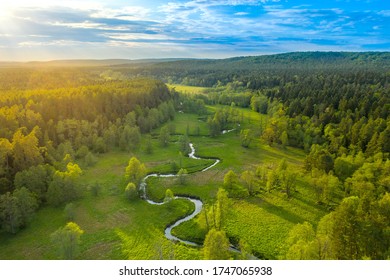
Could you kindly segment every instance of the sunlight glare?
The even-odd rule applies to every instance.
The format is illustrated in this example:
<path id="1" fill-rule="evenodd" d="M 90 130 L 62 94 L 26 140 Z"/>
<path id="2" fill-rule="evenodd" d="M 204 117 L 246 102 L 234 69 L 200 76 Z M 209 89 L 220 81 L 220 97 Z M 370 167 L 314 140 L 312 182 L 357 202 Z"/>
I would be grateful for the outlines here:
<path id="1" fill-rule="evenodd" d="M 6 19 L 7 18 L 11 15 L 12 11 L 12 8 L 10 4 L 8 3 L 0 2 L 0 20 Z"/>

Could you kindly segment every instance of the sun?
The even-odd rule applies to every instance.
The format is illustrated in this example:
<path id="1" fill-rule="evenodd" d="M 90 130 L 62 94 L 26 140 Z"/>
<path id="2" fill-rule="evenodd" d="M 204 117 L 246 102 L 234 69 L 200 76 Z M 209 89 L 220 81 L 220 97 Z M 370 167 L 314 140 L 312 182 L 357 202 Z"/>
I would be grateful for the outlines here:
<path id="1" fill-rule="evenodd" d="M 0 20 L 7 18 L 12 14 L 12 6 L 8 3 L 0 2 Z"/>

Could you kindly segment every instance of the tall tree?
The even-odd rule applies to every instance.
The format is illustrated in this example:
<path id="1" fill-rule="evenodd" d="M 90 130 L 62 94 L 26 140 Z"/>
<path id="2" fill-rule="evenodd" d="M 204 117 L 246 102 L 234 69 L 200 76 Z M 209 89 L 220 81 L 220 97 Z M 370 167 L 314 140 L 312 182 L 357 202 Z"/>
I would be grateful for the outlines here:
<path id="1" fill-rule="evenodd" d="M 132 200 L 136 200 L 134 199 L 138 198 L 138 194 L 136 186 L 134 183 L 130 182 L 126 187 L 125 190 L 125 194 L 127 198 L 127 199 Z"/>
<path id="2" fill-rule="evenodd" d="M 204 243 L 203 254 L 204 252 L 204 259 L 209 260 L 225 260 L 230 258 L 229 245 L 229 241 L 224 231 L 219 231 L 215 229 L 211 229 L 206 236 Z"/>
<path id="3" fill-rule="evenodd" d="M 159 137 L 160 145 L 163 147 L 167 147 L 169 143 L 170 139 L 170 135 L 168 127 L 165 126 L 161 128 Z"/>
<path id="4" fill-rule="evenodd" d="M 13 196 L 12 195 L 12 194 L 8 192 L 5 194 L 0 196 L 0 221 L 3 229 L 6 231 L 14 234 L 18 232 L 22 223 L 22 217 L 18 203 L 17 198 Z"/>
<path id="5" fill-rule="evenodd" d="M 51 237 L 52 242 L 58 251 L 59 255 L 61 259 L 71 260 L 77 258 L 78 249 L 80 242 L 80 238 L 84 231 L 80 229 L 80 228 L 77 224 L 73 222 L 68 222 L 65 227 L 59 229 L 52 234 Z"/>
<path id="6" fill-rule="evenodd" d="M 241 129 L 240 136 L 241 142 L 241 146 L 245 148 L 249 148 L 251 141 L 252 143 L 253 138 L 253 134 L 252 130 L 248 129 L 243 129 L 242 131 Z"/>
<path id="7" fill-rule="evenodd" d="M 22 227 L 26 226 L 33 216 L 38 207 L 38 203 L 35 195 L 28 190 L 27 188 L 23 187 L 19 189 L 18 189 L 13 192 L 13 196 L 16 200 L 19 208 L 21 222 L 20 225 Z"/>
<path id="8" fill-rule="evenodd" d="M 141 182 L 142 180 L 145 176 L 147 171 L 145 165 L 140 162 L 136 157 L 132 157 L 129 161 L 129 162 L 125 170 L 125 178 L 127 183 L 133 182 L 137 187 Z"/>

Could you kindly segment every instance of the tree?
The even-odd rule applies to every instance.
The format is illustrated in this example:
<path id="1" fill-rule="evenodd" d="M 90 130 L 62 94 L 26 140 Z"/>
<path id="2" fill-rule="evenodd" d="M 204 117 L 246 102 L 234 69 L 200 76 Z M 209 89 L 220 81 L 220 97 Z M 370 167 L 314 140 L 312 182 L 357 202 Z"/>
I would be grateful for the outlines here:
<path id="1" fill-rule="evenodd" d="M 280 180 L 280 184 L 282 188 L 286 193 L 286 194 L 289 199 L 291 196 L 291 191 L 295 189 L 295 185 L 297 176 L 295 173 L 288 169 L 281 171 L 279 175 Z"/>
<path id="2" fill-rule="evenodd" d="M 183 155 L 187 155 L 191 152 L 190 145 L 189 147 L 190 142 L 188 137 L 187 134 L 179 137 L 179 143 L 180 151 Z"/>
<path id="3" fill-rule="evenodd" d="M 85 166 L 89 167 L 95 165 L 97 161 L 97 159 L 93 154 L 92 152 L 88 152 L 84 159 Z"/>
<path id="4" fill-rule="evenodd" d="M 214 117 L 214 118 L 209 117 L 207 123 L 209 127 L 209 132 L 211 137 L 215 137 L 221 134 L 222 126 L 219 120 Z"/>
<path id="5" fill-rule="evenodd" d="M 167 126 L 165 126 L 161 128 L 159 136 L 159 141 L 161 146 L 163 147 L 167 147 L 169 143 L 170 139 L 170 134 L 169 130 Z"/>
<path id="6" fill-rule="evenodd" d="M 256 112 L 258 112 L 262 114 L 266 114 L 267 113 L 268 105 L 268 101 L 267 97 L 262 94 L 258 95 L 260 96 L 253 95 L 250 102 L 251 109 Z"/>
<path id="7" fill-rule="evenodd" d="M 136 186 L 134 183 L 130 182 L 126 187 L 125 190 L 125 194 L 129 201 L 130 200 L 136 200 L 134 199 L 138 198 L 138 194 Z"/>
<path id="8" fill-rule="evenodd" d="M 248 190 L 242 187 L 239 183 L 238 177 L 236 173 L 234 171 L 230 170 L 225 174 L 224 179 L 224 189 L 228 192 L 229 196 L 239 198 L 246 197 L 249 195 Z"/>
<path id="9" fill-rule="evenodd" d="M 12 145 L 9 141 L 9 140 L 4 138 L 0 138 L 0 178 L 3 177 L 10 177 L 11 170 L 11 166 L 10 161 L 11 163 L 12 149 Z M 0 189 L 0 194 L 1 192 L 1 187 Z"/>
<path id="10" fill-rule="evenodd" d="M 64 203 L 69 202 L 76 199 L 80 197 L 82 189 L 79 187 L 78 180 L 82 173 L 82 171 L 78 165 L 71 162 L 67 164 L 67 171 L 63 172 L 57 170 L 53 176 L 53 180 L 50 182 L 46 196 L 48 203 L 54 206 L 59 206 Z"/>
<path id="11" fill-rule="evenodd" d="M 14 184 L 16 189 L 20 189 L 20 188 L 24 187 L 28 189 L 33 193 L 34 193 L 37 198 L 39 203 L 44 201 L 47 190 L 52 178 L 54 172 L 54 168 L 48 165 L 39 165 L 37 166 L 33 166 L 28 169 L 19 172 L 15 175 Z"/>
<path id="12" fill-rule="evenodd" d="M 228 194 L 223 188 L 219 188 L 217 194 L 217 199 L 215 207 L 214 216 L 215 214 L 214 222 L 215 220 L 215 226 L 217 230 L 221 230 L 225 224 L 227 217 L 230 205 L 230 200 L 229 202 Z"/>
<path id="13" fill-rule="evenodd" d="M 174 196 L 173 192 L 169 189 L 167 189 L 165 193 L 165 195 L 164 202 L 167 203 L 168 203 L 174 200 L 175 197 Z"/>
<path id="14" fill-rule="evenodd" d="M 119 145 L 122 150 L 127 151 L 135 150 L 138 148 L 141 141 L 141 137 L 140 130 L 138 126 L 135 126 L 125 125 L 120 136 L 119 141 Z"/>
<path id="15" fill-rule="evenodd" d="M 145 153 L 150 154 L 154 153 L 153 152 L 152 137 L 149 135 L 147 135 L 145 141 Z"/>
<path id="16" fill-rule="evenodd" d="M 252 171 L 245 171 L 241 174 L 240 178 L 243 183 L 244 187 L 248 190 L 249 194 L 249 195 L 253 196 L 258 190 L 258 184 L 256 180 L 255 175 Z"/>
<path id="17" fill-rule="evenodd" d="M 20 227 L 22 223 L 22 217 L 18 204 L 17 198 L 11 195 L 12 194 L 8 192 L 5 194 L 0 196 L 0 221 L 3 229 L 8 232 L 14 234 L 19 231 Z"/>
<path id="18" fill-rule="evenodd" d="M 323 147 L 317 144 L 313 144 L 310 150 L 310 152 L 307 156 L 305 160 L 305 165 L 307 169 L 307 170 L 311 170 L 312 168 L 316 168 L 322 170 L 323 170 L 327 173 L 333 169 L 334 167 L 334 163 L 332 155 Z"/>
<path id="19" fill-rule="evenodd" d="M 245 148 L 249 148 L 251 141 L 252 143 L 253 138 L 253 134 L 252 130 L 248 129 L 243 129 L 242 131 L 241 129 L 240 136 L 241 142 L 241 146 Z"/>
<path id="20" fill-rule="evenodd" d="M 302 223 L 304 224 L 298 224 L 293 227 L 290 231 L 287 239 L 287 243 L 289 247 L 286 256 L 287 259 L 292 260 L 306 260 L 314 258 L 313 253 L 313 240 L 315 240 L 315 233 L 313 229 L 312 225 L 307 222 Z"/>
<path id="21" fill-rule="evenodd" d="M 127 183 L 131 182 L 135 184 L 137 186 L 139 185 L 146 174 L 146 169 L 145 165 L 140 162 L 136 157 L 132 157 L 129 161 L 128 165 L 125 170 L 125 178 Z"/>
<path id="22" fill-rule="evenodd" d="M 204 253 L 204 259 L 209 260 L 225 260 L 230 258 L 229 247 L 229 241 L 224 231 L 219 231 L 215 229 L 211 229 L 208 233 L 205 238 L 203 251 Z"/>
<path id="23" fill-rule="evenodd" d="M 331 235 L 332 244 L 335 251 L 335 255 L 337 259 L 345 259 L 349 260 L 354 259 L 359 259 L 362 257 L 361 252 L 359 246 L 359 240 L 360 236 L 359 231 L 361 224 L 358 219 L 359 197 L 349 197 L 345 198 L 336 210 L 333 215 L 333 229 Z"/>
<path id="24" fill-rule="evenodd" d="M 286 131 L 283 131 L 281 135 L 280 140 L 282 144 L 283 148 L 284 148 L 289 144 L 289 140 L 288 135 Z"/>
<path id="25" fill-rule="evenodd" d="M 186 177 L 188 174 L 188 173 L 187 169 L 185 169 L 181 168 L 177 174 L 180 184 L 183 185 L 186 183 Z"/>
<path id="26" fill-rule="evenodd" d="M 334 163 L 334 169 L 335 173 L 338 177 L 338 178 L 344 182 L 347 178 L 351 177 L 356 170 L 357 170 L 359 166 L 354 162 L 354 158 L 351 156 L 345 157 L 347 156 L 337 157 Z"/>
<path id="27" fill-rule="evenodd" d="M 52 234 L 51 237 L 52 242 L 57 249 L 59 254 L 60 258 L 69 260 L 74 259 L 77 255 L 78 251 L 78 247 L 80 243 L 80 238 L 84 231 L 80 229 L 80 228 L 77 224 L 73 222 L 69 222 L 65 227 L 59 229 Z"/>
<path id="28" fill-rule="evenodd" d="M 20 214 L 21 223 L 20 224 L 21 227 L 25 227 L 32 218 L 35 212 L 38 208 L 38 203 L 35 195 L 26 188 L 22 187 L 23 188 L 18 189 L 13 192 L 13 197 L 16 199 Z"/>
<path id="29" fill-rule="evenodd" d="M 278 187 L 280 182 L 279 175 L 277 171 L 275 170 L 270 170 L 272 171 L 268 172 L 267 177 L 266 188 L 268 192 L 272 192 L 270 191 Z"/>
<path id="30" fill-rule="evenodd" d="M 13 161 L 13 165 L 15 172 L 21 171 L 26 169 L 32 166 L 40 164 L 43 162 L 43 158 L 40 152 L 39 147 L 39 141 L 35 134 L 37 132 L 34 130 L 26 136 L 22 133 L 22 129 L 18 129 L 13 136 L 12 145 Z"/>

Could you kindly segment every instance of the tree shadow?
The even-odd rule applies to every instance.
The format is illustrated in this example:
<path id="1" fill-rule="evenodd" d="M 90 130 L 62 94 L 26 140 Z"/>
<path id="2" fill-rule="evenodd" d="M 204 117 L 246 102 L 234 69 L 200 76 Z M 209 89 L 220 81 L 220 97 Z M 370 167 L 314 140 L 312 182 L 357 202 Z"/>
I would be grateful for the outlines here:
<path id="1" fill-rule="evenodd" d="M 275 205 L 271 203 L 266 200 L 262 199 L 260 203 L 252 202 L 250 202 L 259 206 L 271 214 L 275 215 L 294 224 L 301 223 L 303 223 L 305 220 L 300 216 L 291 212 L 280 206 Z"/>

